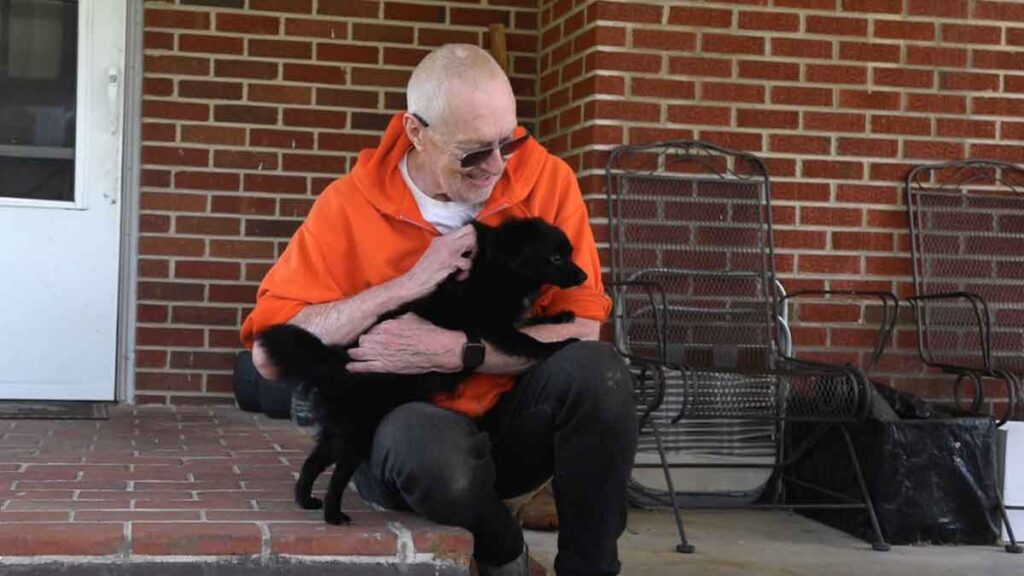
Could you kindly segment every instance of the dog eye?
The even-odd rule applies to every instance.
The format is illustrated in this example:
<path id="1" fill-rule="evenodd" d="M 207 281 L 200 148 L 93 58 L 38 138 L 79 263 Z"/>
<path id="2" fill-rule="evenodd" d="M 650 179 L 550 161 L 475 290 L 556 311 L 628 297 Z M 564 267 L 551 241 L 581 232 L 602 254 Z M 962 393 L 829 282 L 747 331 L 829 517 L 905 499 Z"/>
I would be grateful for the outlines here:
<path id="1" fill-rule="evenodd" d="M 550 257 L 550 262 L 554 264 L 558 264 L 562 263 L 564 257 L 560 254 L 556 253 L 557 254 L 552 254 Z"/>

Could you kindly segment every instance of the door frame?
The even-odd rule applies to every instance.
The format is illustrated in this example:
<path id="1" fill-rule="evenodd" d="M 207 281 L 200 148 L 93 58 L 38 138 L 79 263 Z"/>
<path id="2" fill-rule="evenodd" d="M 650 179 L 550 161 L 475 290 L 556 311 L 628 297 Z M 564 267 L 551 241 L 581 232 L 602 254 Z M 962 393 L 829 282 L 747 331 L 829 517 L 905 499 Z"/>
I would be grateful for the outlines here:
<path id="1" fill-rule="evenodd" d="M 135 352 L 138 290 L 139 212 L 141 192 L 140 172 L 142 111 L 144 8 L 143 3 L 130 0 L 126 4 L 126 20 L 125 57 L 123 75 L 123 100 L 122 133 L 121 224 L 116 353 L 116 369 L 115 400 L 119 403 L 134 404 L 135 386 Z"/>
<path id="2" fill-rule="evenodd" d="M 141 126 L 144 7 L 134 0 L 83 0 L 78 7 L 75 102 L 88 102 L 87 114 L 75 120 L 76 141 L 88 149 L 81 162 L 76 150 L 74 172 L 75 192 L 73 200 L 38 201 L 4 197 L 0 203 L 5 210 L 37 209 L 65 212 L 90 210 L 91 205 L 106 205 L 104 218 L 107 224 L 117 223 L 120 228 L 105 240 L 107 249 L 118 252 L 102 259 L 110 275 L 105 275 L 108 288 L 104 290 L 103 323 L 112 322 L 104 327 L 104 359 L 102 395 L 82 394 L 82 400 L 87 397 L 111 399 L 116 402 L 131 401 L 134 390 L 134 333 L 138 247 L 138 219 L 141 143 Z M 81 189 L 82 183 L 90 181 L 96 170 L 96 154 L 91 150 L 96 129 L 102 131 L 109 121 L 110 134 L 116 134 L 116 139 L 105 137 L 106 158 L 121 160 L 118 168 L 104 170 L 107 185 L 103 186 L 101 200 L 99 191 Z M 78 399 L 78 395 L 73 391 L 56 393 L 48 397 L 54 400 Z M 105 101 L 107 113 L 98 118 L 97 99 Z M 91 38 L 95 34 L 108 34 L 112 32 L 120 34 L 121 38 Z M 105 78 L 108 99 L 102 98 L 103 89 L 96 85 Z M 108 21 L 116 31 L 102 29 L 102 23 Z M 111 49 L 113 58 L 102 58 Z M 34 397 L 16 393 L 12 397 Z M 96 66 L 108 66 L 100 71 Z M 110 205 L 120 205 L 112 211 Z"/>

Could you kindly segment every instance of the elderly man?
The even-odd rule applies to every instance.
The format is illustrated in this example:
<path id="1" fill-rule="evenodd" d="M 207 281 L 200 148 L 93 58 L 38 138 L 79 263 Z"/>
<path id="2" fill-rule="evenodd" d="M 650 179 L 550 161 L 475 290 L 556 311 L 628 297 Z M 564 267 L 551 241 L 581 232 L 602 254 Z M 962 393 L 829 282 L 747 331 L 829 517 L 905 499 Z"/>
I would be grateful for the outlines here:
<path id="1" fill-rule="evenodd" d="M 411 509 L 432 521 L 467 528 L 474 535 L 474 555 L 482 575 L 528 574 L 528 559 L 521 529 L 501 499 L 529 492 L 552 477 L 561 529 L 555 569 L 559 575 L 618 574 L 617 541 L 626 521 L 626 482 L 636 446 L 636 425 L 630 373 L 611 347 L 595 341 L 611 306 L 602 289 L 600 267 L 585 205 L 572 170 L 517 127 L 515 98 L 506 75 L 487 53 L 470 45 L 448 45 L 428 54 L 411 75 L 407 91 L 408 112 L 394 116 L 377 149 L 363 150 L 352 172 L 328 186 L 259 288 L 256 306 L 242 328 L 242 341 L 250 347 L 259 331 L 281 321 L 300 325 L 331 344 L 359 343 L 351 352 L 353 372 L 409 373 L 475 371 L 452 394 L 428 403 L 406 404 L 389 413 L 376 432 L 371 457 L 356 473 L 356 484 L 363 498 L 387 508 Z M 469 342 L 465 334 L 442 329 L 412 315 L 374 325 L 381 314 L 430 292 L 448 275 L 467 273 L 476 238 L 469 220 L 495 224 L 511 217 L 539 216 L 563 229 L 574 243 L 573 259 L 590 277 L 583 286 L 564 290 L 550 288 L 540 294 L 533 313 L 575 312 L 576 320 L 570 324 L 532 326 L 525 330 L 542 341 L 576 337 L 582 339 L 539 364 L 502 353 L 485 342 Z M 274 377 L 274 369 L 258 346 L 253 359 L 263 376 Z"/>

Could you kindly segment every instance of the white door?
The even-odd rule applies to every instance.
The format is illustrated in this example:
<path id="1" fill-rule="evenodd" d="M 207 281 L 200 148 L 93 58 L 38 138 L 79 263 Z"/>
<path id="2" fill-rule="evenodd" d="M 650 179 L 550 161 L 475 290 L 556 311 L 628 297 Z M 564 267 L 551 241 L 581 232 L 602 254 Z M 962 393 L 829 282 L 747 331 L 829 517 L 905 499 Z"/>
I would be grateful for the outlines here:
<path id="1" fill-rule="evenodd" d="M 126 15 L 125 0 L 0 0 L 0 399 L 114 400 L 117 331 L 123 86 Z"/>

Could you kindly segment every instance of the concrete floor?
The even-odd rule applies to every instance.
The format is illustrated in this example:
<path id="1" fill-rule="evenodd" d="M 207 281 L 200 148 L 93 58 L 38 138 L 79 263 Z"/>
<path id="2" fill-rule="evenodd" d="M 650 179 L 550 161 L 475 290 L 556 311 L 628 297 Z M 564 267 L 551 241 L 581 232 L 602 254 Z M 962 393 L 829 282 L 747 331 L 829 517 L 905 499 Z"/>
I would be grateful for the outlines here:
<path id="1" fill-rule="evenodd" d="M 696 546 L 696 554 L 684 555 L 673 552 L 677 540 L 674 522 L 670 513 L 631 510 L 627 529 L 620 540 L 620 557 L 623 563 L 622 576 L 747 576 L 751 575 L 784 576 L 974 576 L 1019 576 L 1024 573 L 1024 555 L 1006 553 L 1001 546 L 982 547 L 968 546 L 893 546 L 890 552 L 874 552 L 866 542 L 790 512 L 780 511 L 726 511 L 714 510 L 686 511 L 685 517 L 688 539 Z M 554 574 L 551 568 L 555 556 L 557 533 L 527 532 L 527 539 L 532 554 Z"/>

